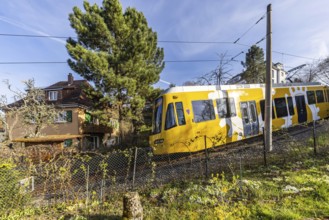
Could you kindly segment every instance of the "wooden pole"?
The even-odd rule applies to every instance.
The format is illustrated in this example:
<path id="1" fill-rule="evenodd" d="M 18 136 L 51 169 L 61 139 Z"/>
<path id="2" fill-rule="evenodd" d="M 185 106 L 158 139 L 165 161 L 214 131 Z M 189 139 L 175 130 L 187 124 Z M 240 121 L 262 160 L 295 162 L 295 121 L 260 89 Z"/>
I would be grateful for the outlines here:
<path id="1" fill-rule="evenodd" d="M 272 42 L 271 21 L 271 5 L 270 3 L 267 7 L 267 27 L 266 48 L 266 71 L 265 84 L 266 82 L 265 89 L 265 142 L 266 150 L 270 152 L 271 150 L 272 152 L 272 93 Z"/>

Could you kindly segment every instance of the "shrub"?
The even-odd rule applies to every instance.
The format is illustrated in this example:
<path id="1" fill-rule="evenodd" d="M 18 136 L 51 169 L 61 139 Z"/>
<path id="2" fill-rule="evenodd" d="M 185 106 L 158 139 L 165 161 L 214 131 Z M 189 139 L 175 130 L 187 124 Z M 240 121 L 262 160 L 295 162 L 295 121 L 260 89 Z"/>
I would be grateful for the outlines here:
<path id="1" fill-rule="evenodd" d="M 17 170 L 15 164 L 9 160 L 0 160 L 0 216 L 5 217 L 11 210 L 22 207 L 27 201 L 28 195 L 24 191 L 20 185 L 19 180 L 23 179 L 22 173 Z"/>

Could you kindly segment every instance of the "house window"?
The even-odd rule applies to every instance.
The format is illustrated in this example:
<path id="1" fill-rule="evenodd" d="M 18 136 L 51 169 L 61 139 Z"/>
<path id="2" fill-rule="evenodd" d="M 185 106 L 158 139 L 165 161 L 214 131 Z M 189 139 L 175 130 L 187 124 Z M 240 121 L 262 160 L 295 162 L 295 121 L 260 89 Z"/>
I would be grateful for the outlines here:
<path id="1" fill-rule="evenodd" d="M 66 111 L 63 111 L 58 113 L 57 117 L 55 118 L 55 122 L 58 123 L 72 122 L 72 111 L 70 110 Z"/>
<path id="2" fill-rule="evenodd" d="M 194 122 L 201 122 L 215 119 L 215 116 L 213 104 L 212 100 L 201 100 L 197 101 L 192 101 L 192 105 L 194 114 Z"/>
<path id="3" fill-rule="evenodd" d="M 48 99 L 51 101 L 56 101 L 58 98 L 58 91 L 49 91 L 48 94 Z"/>
<path id="4" fill-rule="evenodd" d="M 99 137 L 97 136 L 88 136 L 90 137 L 86 137 L 86 144 L 88 149 L 95 149 L 99 148 Z"/>
<path id="5" fill-rule="evenodd" d="M 68 139 L 64 141 L 64 147 L 68 147 L 72 146 L 73 142 L 73 140 L 72 139 Z"/>
<path id="6" fill-rule="evenodd" d="M 85 115 L 85 122 L 88 123 L 92 123 L 92 119 L 93 119 L 92 115 L 88 112 L 86 112 Z"/>
<path id="7" fill-rule="evenodd" d="M 85 114 L 85 123 L 90 124 L 99 125 L 99 121 L 98 118 L 93 115 L 92 114 L 92 113 L 86 111 Z"/>

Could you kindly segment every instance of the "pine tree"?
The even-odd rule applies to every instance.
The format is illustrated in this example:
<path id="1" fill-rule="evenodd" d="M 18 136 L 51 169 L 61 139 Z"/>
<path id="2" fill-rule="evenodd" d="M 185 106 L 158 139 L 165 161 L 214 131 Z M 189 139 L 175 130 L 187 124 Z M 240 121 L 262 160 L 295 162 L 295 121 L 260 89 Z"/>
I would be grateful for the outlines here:
<path id="1" fill-rule="evenodd" d="M 70 67 L 84 78 L 93 83 L 94 87 L 87 92 L 94 101 L 95 105 L 95 113 L 100 120 L 100 123 L 109 127 L 113 126 L 112 119 L 114 118 L 119 120 L 119 124 L 121 129 L 123 121 L 132 121 L 136 128 L 142 119 L 142 111 L 145 104 L 145 97 L 149 96 L 153 89 L 151 85 L 155 83 L 159 80 L 159 76 L 164 66 L 164 52 L 162 48 L 157 47 L 157 34 L 149 27 L 146 19 L 142 13 L 133 8 L 128 8 L 123 12 L 122 7 L 119 0 L 104 0 L 101 7 L 95 4 L 91 6 L 86 0 L 84 3 L 84 12 L 77 7 L 73 7 L 73 12 L 68 16 L 72 27 L 76 32 L 77 36 L 77 40 L 69 38 L 66 46 L 71 59 L 67 60 Z"/>
<path id="2" fill-rule="evenodd" d="M 265 83 L 266 65 L 264 59 L 264 54 L 263 49 L 255 45 L 253 45 L 248 51 L 246 54 L 246 60 L 244 64 L 243 62 L 243 65 L 246 69 L 243 74 L 243 77 L 246 81 L 246 83 Z"/>

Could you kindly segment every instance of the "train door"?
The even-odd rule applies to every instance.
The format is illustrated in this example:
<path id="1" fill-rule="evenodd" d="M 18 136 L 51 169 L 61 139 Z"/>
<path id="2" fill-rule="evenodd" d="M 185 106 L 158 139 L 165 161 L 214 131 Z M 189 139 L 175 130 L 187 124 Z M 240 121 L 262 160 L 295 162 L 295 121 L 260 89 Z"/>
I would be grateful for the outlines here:
<path id="1" fill-rule="evenodd" d="M 247 137 L 255 135 L 258 135 L 259 131 L 259 126 L 257 116 L 256 104 L 255 101 L 249 101 L 245 102 L 240 102 L 241 113 L 242 117 L 244 132 L 244 136 Z"/>
<path id="2" fill-rule="evenodd" d="M 307 121 L 307 113 L 306 108 L 305 99 L 304 95 L 300 95 L 302 96 L 296 96 L 295 98 L 297 110 L 298 116 L 298 123 L 302 123 Z"/>

